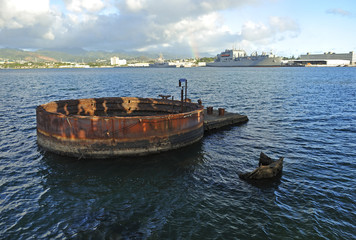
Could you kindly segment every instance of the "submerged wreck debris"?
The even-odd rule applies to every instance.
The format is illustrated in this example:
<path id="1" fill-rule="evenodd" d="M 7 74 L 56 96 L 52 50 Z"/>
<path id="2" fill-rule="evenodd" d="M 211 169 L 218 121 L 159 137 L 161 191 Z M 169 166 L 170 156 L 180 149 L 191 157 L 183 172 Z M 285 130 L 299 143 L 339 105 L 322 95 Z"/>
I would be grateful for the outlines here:
<path id="1" fill-rule="evenodd" d="M 262 152 L 261 151 L 259 162 L 259 167 L 254 170 L 251 172 L 240 174 L 239 175 L 240 178 L 246 180 L 253 180 L 268 179 L 280 176 L 282 172 L 284 158 L 282 157 L 275 161 L 274 161 L 269 157 Z"/>

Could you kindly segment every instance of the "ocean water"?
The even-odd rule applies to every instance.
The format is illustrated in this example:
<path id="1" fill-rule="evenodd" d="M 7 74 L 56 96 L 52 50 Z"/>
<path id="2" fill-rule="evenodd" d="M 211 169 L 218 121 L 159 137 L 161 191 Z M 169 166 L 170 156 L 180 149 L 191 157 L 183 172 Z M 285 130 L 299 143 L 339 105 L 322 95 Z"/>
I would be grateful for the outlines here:
<path id="1" fill-rule="evenodd" d="M 80 69 L 0 70 L 0 239 L 356 239 L 356 68 L 186 68 L 180 69 L 115 68 L 111 69 Z M 188 78 L 188 97 L 195 101 L 200 98 L 205 106 L 225 107 L 227 111 L 245 114 L 250 118 L 248 123 L 208 134 L 198 143 L 182 149 L 144 157 L 100 160 L 87 160 L 63 157 L 41 150 L 36 144 L 36 106 L 54 100 L 114 96 L 156 97 L 160 94 L 171 94 L 178 100 L 180 92 L 177 86 L 180 78 Z M 277 181 L 260 184 L 251 184 L 239 179 L 238 173 L 250 171 L 257 167 L 259 155 L 261 151 L 273 158 L 285 157 L 283 174 Z"/>

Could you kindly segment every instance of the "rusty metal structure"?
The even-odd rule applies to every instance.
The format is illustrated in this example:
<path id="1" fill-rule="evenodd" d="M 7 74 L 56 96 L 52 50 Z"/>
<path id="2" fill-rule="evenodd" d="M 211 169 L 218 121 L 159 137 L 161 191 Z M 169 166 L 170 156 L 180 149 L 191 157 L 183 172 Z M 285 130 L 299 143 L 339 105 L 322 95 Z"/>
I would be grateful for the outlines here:
<path id="1" fill-rule="evenodd" d="M 203 124 L 204 120 L 203 106 L 185 101 L 176 101 L 165 98 L 161 99 L 125 97 L 114 97 L 112 98 L 96 98 L 55 101 L 38 106 L 36 110 L 37 124 L 37 140 L 39 145 L 46 150 L 62 155 L 83 158 L 107 158 L 121 156 L 136 156 L 170 150 L 186 146 L 198 141 L 203 137 L 204 129 Z"/>

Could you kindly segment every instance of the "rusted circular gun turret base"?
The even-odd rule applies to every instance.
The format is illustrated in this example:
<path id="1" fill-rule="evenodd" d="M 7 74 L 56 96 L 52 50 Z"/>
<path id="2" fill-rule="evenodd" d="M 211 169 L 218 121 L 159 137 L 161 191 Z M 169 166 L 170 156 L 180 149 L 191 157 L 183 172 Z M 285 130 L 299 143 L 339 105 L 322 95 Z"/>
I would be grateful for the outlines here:
<path id="1" fill-rule="evenodd" d="M 110 158 L 120 156 L 138 156 L 170 150 L 186 146 L 198 141 L 203 137 L 204 130 L 203 125 L 204 120 L 203 113 L 203 106 L 192 103 L 184 103 L 184 109 L 181 113 L 181 102 L 161 99 L 122 97 L 115 98 L 99 98 L 55 101 L 38 106 L 36 110 L 37 120 L 37 140 L 39 145 L 46 150 L 62 155 L 83 158 Z"/>

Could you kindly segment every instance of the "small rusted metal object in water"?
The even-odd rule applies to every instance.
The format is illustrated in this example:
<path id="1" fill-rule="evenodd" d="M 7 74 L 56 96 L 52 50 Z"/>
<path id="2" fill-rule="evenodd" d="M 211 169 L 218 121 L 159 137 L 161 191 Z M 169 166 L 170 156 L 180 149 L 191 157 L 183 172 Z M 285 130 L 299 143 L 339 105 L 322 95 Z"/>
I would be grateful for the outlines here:
<path id="1" fill-rule="evenodd" d="M 166 99 L 166 100 L 170 97 L 172 96 L 170 95 L 161 95 L 163 94 L 159 95 L 159 97 L 163 98 L 161 99 Z"/>
<path id="2" fill-rule="evenodd" d="M 121 156 L 134 156 L 160 152 L 178 148 L 189 145 L 200 140 L 203 136 L 203 106 L 193 103 L 185 102 L 185 111 L 180 114 L 181 102 L 163 99 L 123 97 L 115 97 L 113 98 L 98 98 L 56 101 L 38 106 L 36 110 L 37 124 L 37 140 L 39 145 L 46 150 L 68 156 L 88 158 L 107 158 Z"/>
<path id="3" fill-rule="evenodd" d="M 224 116 L 225 112 L 225 109 L 223 108 L 218 108 L 219 116 Z"/>
<path id="4" fill-rule="evenodd" d="M 208 115 L 212 115 L 213 113 L 213 107 L 207 107 L 207 113 Z"/>

